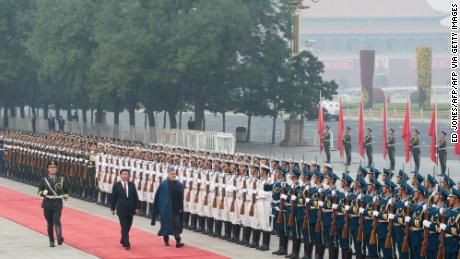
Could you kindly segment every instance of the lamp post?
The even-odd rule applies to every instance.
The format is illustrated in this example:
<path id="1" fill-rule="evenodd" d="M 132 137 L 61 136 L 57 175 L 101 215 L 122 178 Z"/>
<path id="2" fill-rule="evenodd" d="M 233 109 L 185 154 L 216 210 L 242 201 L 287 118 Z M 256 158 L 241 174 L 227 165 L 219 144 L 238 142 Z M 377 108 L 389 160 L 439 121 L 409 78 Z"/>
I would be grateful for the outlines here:
<path id="1" fill-rule="evenodd" d="M 301 10 L 304 10 L 309 8 L 309 6 L 303 5 L 302 0 L 289 0 L 288 3 L 289 6 L 291 11 L 293 21 L 292 26 L 292 35 L 291 46 L 292 56 L 298 55 L 299 51 L 300 23 L 300 15 L 299 15 Z"/>

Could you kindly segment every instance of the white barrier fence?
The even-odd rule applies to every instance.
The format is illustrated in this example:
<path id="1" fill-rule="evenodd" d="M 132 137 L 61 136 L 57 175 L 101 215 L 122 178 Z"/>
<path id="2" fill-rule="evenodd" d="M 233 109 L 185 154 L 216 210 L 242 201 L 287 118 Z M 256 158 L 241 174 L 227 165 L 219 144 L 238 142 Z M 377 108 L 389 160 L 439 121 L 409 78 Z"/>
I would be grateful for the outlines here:
<path id="1" fill-rule="evenodd" d="M 92 124 L 72 121 L 65 123 L 64 131 L 77 134 L 92 135 L 102 137 L 136 140 L 145 143 L 156 143 L 176 146 L 188 148 L 196 150 L 203 150 L 234 154 L 236 140 L 233 133 L 208 132 L 192 130 L 166 129 L 153 127 L 139 128 L 134 127 L 117 125 L 98 124 Z M 30 119 L 14 118 L 9 118 L 8 128 L 12 129 L 32 131 L 32 123 Z M 47 120 L 41 119 L 37 119 L 36 124 L 36 132 L 45 132 L 49 129 Z M 0 121 L 0 126 L 4 129 L 3 121 Z"/>

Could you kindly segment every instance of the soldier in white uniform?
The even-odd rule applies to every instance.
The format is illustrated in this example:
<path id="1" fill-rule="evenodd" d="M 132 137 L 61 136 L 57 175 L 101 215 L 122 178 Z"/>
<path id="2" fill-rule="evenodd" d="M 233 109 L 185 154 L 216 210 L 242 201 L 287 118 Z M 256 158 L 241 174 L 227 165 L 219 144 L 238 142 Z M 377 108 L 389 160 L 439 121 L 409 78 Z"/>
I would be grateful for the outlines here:
<path id="1" fill-rule="evenodd" d="M 258 179 L 257 181 L 259 166 L 249 165 L 248 170 L 249 175 L 246 179 L 246 196 L 244 204 L 244 214 L 242 216 L 241 222 L 243 227 L 243 232 L 241 244 L 248 247 L 250 246 L 250 240 L 251 236 L 255 231 L 255 227 L 257 227 L 255 213 L 256 191 Z"/>
<path id="2" fill-rule="evenodd" d="M 260 172 L 260 179 L 257 185 L 257 191 L 256 212 L 258 228 L 259 232 L 259 238 L 261 232 L 263 236 L 262 242 L 262 246 L 257 248 L 258 250 L 265 251 L 269 250 L 270 239 L 272 230 L 272 227 L 270 223 L 270 219 L 272 207 L 272 192 L 270 188 L 273 183 L 272 179 L 270 179 L 270 168 L 265 165 L 261 165 Z M 256 240 L 256 245 L 258 245 L 259 240 Z"/>
<path id="3" fill-rule="evenodd" d="M 243 225 L 243 220 L 245 212 L 246 207 L 245 207 L 247 200 L 247 183 L 248 165 L 243 162 L 239 162 L 238 174 L 236 183 L 237 187 L 236 209 L 235 218 L 236 218 L 233 237 L 232 241 L 241 244 L 240 237 L 241 228 Z M 248 229 L 250 235 L 250 229 L 246 228 L 246 233 Z"/>

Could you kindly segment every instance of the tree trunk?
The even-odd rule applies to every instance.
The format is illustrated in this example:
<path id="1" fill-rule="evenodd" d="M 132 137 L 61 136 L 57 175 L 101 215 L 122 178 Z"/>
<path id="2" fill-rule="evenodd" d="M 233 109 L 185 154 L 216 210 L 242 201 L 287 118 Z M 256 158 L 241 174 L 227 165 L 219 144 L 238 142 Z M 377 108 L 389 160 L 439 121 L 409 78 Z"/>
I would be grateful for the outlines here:
<path id="1" fill-rule="evenodd" d="M 25 109 L 24 105 L 20 105 L 20 118 L 24 119 L 25 117 Z"/>
<path id="2" fill-rule="evenodd" d="M 8 128 L 9 126 L 8 109 L 6 105 L 5 105 L 3 109 L 3 126 L 4 128 Z"/>
<path id="3" fill-rule="evenodd" d="M 247 131 L 247 135 L 246 142 L 249 142 L 250 140 L 251 131 L 251 127 L 252 115 L 250 114 L 248 114 L 248 120 Z"/>
<path id="4" fill-rule="evenodd" d="M 94 123 L 94 110 L 92 107 L 90 110 L 91 114 L 90 117 L 91 121 L 91 125 L 95 124 Z"/>
<path id="5" fill-rule="evenodd" d="M 169 110 L 168 111 L 170 126 L 171 129 L 176 129 L 177 127 L 176 111 L 175 111 L 171 109 Z"/>
<path id="6" fill-rule="evenodd" d="M 135 126 L 135 109 L 133 105 L 130 107 L 129 108 L 129 122 L 130 126 Z"/>
<path id="7" fill-rule="evenodd" d="M 103 117 L 102 119 L 103 115 L 103 110 L 101 105 L 98 105 L 96 109 L 96 114 L 95 123 L 98 124 L 102 123 Z"/>
<path id="8" fill-rule="evenodd" d="M 16 116 L 16 106 L 15 108 L 13 104 L 11 105 L 10 106 L 10 116 L 13 118 L 17 117 Z"/>
<path id="9" fill-rule="evenodd" d="M 49 109 L 47 103 L 43 108 L 43 117 L 46 121 L 48 119 L 49 115 Z"/>
<path id="10" fill-rule="evenodd" d="M 55 113 L 55 117 L 56 119 L 60 118 L 60 107 L 58 106 L 56 106 L 55 111 L 56 115 Z"/>
<path id="11" fill-rule="evenodd" d="M 166 126 L 166 119 L 167 115 L 165 110 L 164 112 L 163 121 L 163 127 L 165 130 Z"/>
<path id="12" fill-rule="evenodd" d="M 179 129 L 182 129 L 182 109 L 180 109 L 179 114 Z"/>
<path id="13" fill-rule="evenodd" d="M 70 104 L 67 109 L 67 121 L 72 121 L 72 110 L 70 106 Z"/>
<path id="14" fill-rule="evenodd" d="M 151 107 L 146 107 L 147 114 L 148 118 L 149 127 L 153 127 L 157 126 L 155 124 L 155 118 L 153 110 Z"/>
<path id="15" fill-rule="evenodd" d="M 204 128 L 203 121 L 204 123 L 204 106 L 201 102 L 197 101 L 195 101 L 194 114 L 195 112 L 195 130 L 201 130 L 201 132 Z"/>
<path id="16" fill-rule="evenodd" d="M 303 141 L 302 142 L 303 138 L 304 124 L 304 116 L 302 113 L 300 116 L 300 126 L 299 139 L 298 141 L 299 145 L 302 145 Z"/>
<path id="17" fill-rule="evenodd" d="M 272 132 L 272 136 L 271 143 L 274 144 L 275 144 L 276 125 L 277 118 L 278 114 L 278 109 L 277 104 L 275 104 L 274 109 L 273 117 Z"/>
<path id="18" fill-rule="evenodd" d="M 82 119 L 83 123 L 87 123 L 87 107 L 82 107 Z"/>
<path id="19" fill-rule="evenodd" d="M 115 125 L 119 125 L 119 118 L 120 112 L 120 108 L 118 103 L 114 103 L 114 123 Z"/>
<path id="20" fill-rule="evenodd" d="M 224 130 L 221 132 L 226 132 L 226 112 L 224 112 L 226 111 L 222 112 L 222 121 L 223 125 L 222 128 L 223 126 L 222 130 Z"/>
<path id="21" fill-rule="evenodd" d="M 32 105 L 31 107 L 32 111 L 32 116 L 37 118 L 37 114 L 38 116 L 36 109 L 36 107 Z"/>

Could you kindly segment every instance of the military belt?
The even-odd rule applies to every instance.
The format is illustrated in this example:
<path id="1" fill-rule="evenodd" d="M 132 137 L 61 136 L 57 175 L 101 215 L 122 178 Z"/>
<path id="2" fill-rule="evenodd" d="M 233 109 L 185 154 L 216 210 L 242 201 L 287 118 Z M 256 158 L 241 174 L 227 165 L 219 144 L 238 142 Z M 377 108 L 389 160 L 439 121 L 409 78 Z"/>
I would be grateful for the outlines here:
<path id="1" fill-rule="evenodd" d="M 52 199 L 61 199 L 64 197 L 61 195 L 46 195 L 45 198 Z"/>

